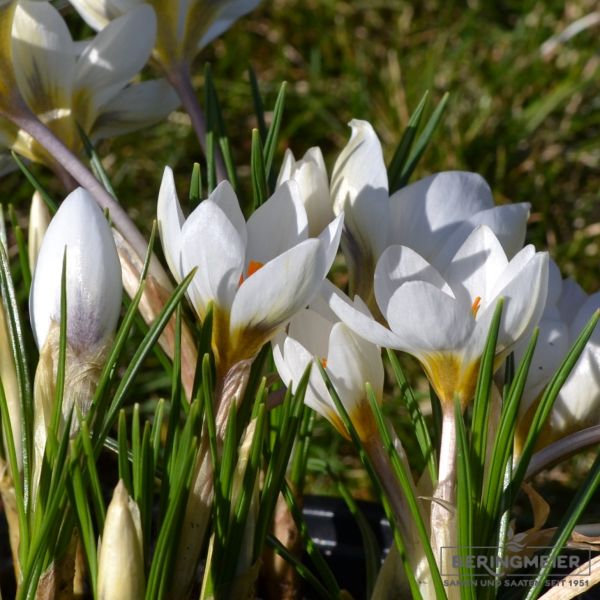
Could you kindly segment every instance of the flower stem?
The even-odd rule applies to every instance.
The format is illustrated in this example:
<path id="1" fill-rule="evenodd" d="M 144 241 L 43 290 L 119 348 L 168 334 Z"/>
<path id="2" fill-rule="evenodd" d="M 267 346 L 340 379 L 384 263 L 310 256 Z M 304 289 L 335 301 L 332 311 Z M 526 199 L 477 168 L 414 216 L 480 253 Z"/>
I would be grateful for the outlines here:
<path id="1" fill-rule="evenodd" d="M 191 79 L 190 65 L 186 62 L 181 62 L 174 65 L 165 72 L 168 80 L 178 95 L 182 104 L 189 116 L 193 127 L 201 147 L 206 157 L 207 154 L 206 141 L 207 129 L 205 117 L 192 84 Z M 226 170 L 220 150 L 217 146 L 215 149 L 215 165 L 217 181 L 219 182 L 226 179 Z"/>
<path id="2" fill-rule="evenodd" d="M 21 129 L 29 134 L 48 151 L 58 164 L 75 180 L 92 194 L 99 205 L 110 212 L 110 218 L 115 226 L 131 244 L 143 260 L 147 250 L 147 242 L 134 223 L 123 209 L 79 159 L 55 134 L 34 115 L 25 110 L 5 115 Z"/>
<path id="3" fill-rule="evenodd" d="M 455 486 L 457 458 L 456 459 L 457 443 L 456 420 L 451 407 L 443 412 L 441 443 L 440 447 L 438 481 L 431 508 L 431 543 L 441 574 L 450 575 L 454 570 L 451 563 L 451 551 L 442 552 L 442 548 L 456 547 L 456 490 Z"/>

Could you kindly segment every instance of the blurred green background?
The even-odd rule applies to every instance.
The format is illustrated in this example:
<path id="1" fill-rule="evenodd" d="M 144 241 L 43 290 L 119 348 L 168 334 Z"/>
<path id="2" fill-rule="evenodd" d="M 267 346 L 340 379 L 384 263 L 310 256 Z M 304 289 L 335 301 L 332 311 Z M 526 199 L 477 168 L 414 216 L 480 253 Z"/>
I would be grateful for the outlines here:
<path id="1" fill-rule="evenodd" d="M 257 73 L 267 108 L 272 107 L 280 82 L 289 81 L 278 162 L 289 145 L 298 157 L 313 144 L 322 146 L 329 168 L 350 134 L 346 124 L 352 117 L 372 121 L 389 160 L 412 111 L 425 91 L 430 90 L 434 106 L 447 90 L 451 99 L 439 128 L 413 179 L 441 170 L 463 169 L 481 172 L 492 186 L 498 202 L 529 201 L 533 206 L 529 236 L 539 247 L 547 247 L 565 274 L 574 275 L 589 293 L 599 288 L 598 260 L 600 236 L 600 24 L 593 25 L 548 52 L 543 43 L 577 20 L 599 9 L 596 0 L 483 2 L 370 0 L 276 0 L 263 2 L 260 9 L 243 19 L 198 58 L 195 83 L 201 91 L 204 61 L 211 61 L 243 188 L 249 191 L 250 129 L 256 126 L 247 72 L 250 63 Z M 175 167 L 182 197 L 186 193 L 192 161 L 202 159 L 186 115 L 177 111 L 165 124 L 100 145 L 100 152 L 120 197 L 148 230 L 153 215 L 163 165 Z M 19 204 L 28 200 L 31 190 L 16 173 L 3 181 L 1 199 Z M 75 13 L 69 16 L 75 35 L 88 34 Z"/>

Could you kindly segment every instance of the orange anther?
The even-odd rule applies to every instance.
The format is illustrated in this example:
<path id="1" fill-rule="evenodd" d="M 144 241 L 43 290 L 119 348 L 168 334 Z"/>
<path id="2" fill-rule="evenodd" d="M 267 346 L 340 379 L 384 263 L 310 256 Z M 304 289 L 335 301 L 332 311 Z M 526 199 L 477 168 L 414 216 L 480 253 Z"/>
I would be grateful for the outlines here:
<path id="1" fill-rule="evenodd" d="M 471 309 L 474 317 L 476 317 L 478 311 L 480 307 L 481 300 L 481 296 L 477 296 L 474 300 Z"/>
<path id="2" fill-rule="evenodd" d="M 322 359 L 320 361 L 322 366 L 325 370 L 327 367 L 327 359 L 325 358 L 321 358 Z"/>
<path id="3" fill-rule="evenodd" d="M 243 281 L 251 276 L 264 266 L 264 264 L 258 261 L 250 260 L 248 267 L 247 274 L 245 278 L 243 274 L 240 277 L 239 284 L 242 285 Z"/>

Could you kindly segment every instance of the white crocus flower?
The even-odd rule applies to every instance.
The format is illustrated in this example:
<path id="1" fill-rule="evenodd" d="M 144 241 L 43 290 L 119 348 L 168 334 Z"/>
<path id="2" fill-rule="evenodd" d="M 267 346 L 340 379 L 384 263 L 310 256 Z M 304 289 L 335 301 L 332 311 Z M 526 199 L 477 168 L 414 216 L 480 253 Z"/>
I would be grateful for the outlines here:
<path id="1" fill-rule="evenodd" d="M 567 279 L 554 286 L 556 296 L 547 305 L 546 310 L 540 322 L 540 332 L 521 403 L 519 420 L 523 427 L 518 436 L 517 445 L 523 442 L 534 412 L 546 386 L 561 364 L 578 336 L 594 312 L 600 308 L 600 293 L 588 296 L 574 280 Z M 562 387 L 555 401 L 546 426 L 542 433 L 539 444 L 544 446 L 570 433 L 600 423 L 598 412 L 600 408 L 600 331 L 596 329 L 589 340 L 575 366 Z M 519 360 L 527 346 L 523 342 L 515 354 Z"/>
<path id="2" fill-rule="evenodd" d="M 171 169 L 166 168 L 158 199 L 158 222 L 164 252 L 173 275 L 179 280 L 196 267 L 197 272 L 189 288 L 189 297 L 200 319 L 204 319 L 209 303 L 213 304 L 213 346 L 219 372 L 223 375 L 235 364 L 253 357 L 297 312 L 313 300 L 330 268 L 338 247 L 343 219 L 339 216 L 316 238 L 309 238 L 306 212 L 295 182 L 287 182 L 245 222 L 232 186 L 225 180 L 185 220 L 178 201 Z"/>
<path id="3" fill-rule="evenodd" d="M 532 245 L 524 248 L 509 261 L 497 238 L 487 226 L 478 226 L 467 238 L 452 257 L 444 270 L 439 271 L 411 248 L 398 245 L 391 246 L 382 254 L 375 271 L 375 293 L 379 308 L 389 324 L 389 330 L 355 309 L 330 286 L 324 287 L 331 307 L 356 333 L 376 344 L 405 351 L 419 359 L 443 405 L 453 411 L 454 397 L 458 396 L 463 406 L 471 399 L 486 338 L 497 301 L 502 296 L 505 302 L 497 347 L 498 357 L 505 356 L 521 338 L 537 324 L 543 310 L 547 292 L 548 266 L 548 253 L 536 253 Z"/>
<path id="4" fill-rule="evenodd" d="M 191 63 L 198 52 L 231 27 L 235 21 L 258 6 L 260 0 L 148 0 L 156 12 L 158 24 L 154 58 L 167 72 L 173 64 L 181 62 Z M 113 19 L 142 4 L 144 0 L 69 0 L 87 23 L 95 30 L 101 30 Z"/>
<path id="5" fill-rule="evenodd" d="M 448 256 L 452 255 L 471 231 L 479 225 L 486 225 L 492 229 L 510 259 L 522 247 L 530 205 L 526 203 L 495 206 L 490 188 L 481 176 L 474 173 L 455 171 L 443 172 L 427 177 L 401 189 L 389 196 L 387 174 L 380 141 L 371 125 L 367 121 L 354 120 L 349 123 L 353 134 L 336 161 L 331 180 L 331 196 L 334 212 L 344 210 L 346 215 L 342 244 L 352 283 L 352 291 L 362 297 L 373 311 L 377 311 L 373 293 L 373 276 L 376 263 L 384 249 L 393 243 L 410 247 L 436 267 L 443 268 Z"/>
<path id="6" fill-rule="evenodd" d="M 415 356 L 422 365 L 441 402 L 443 415 L 438 478 L 431 509 L 430 525 L 434 554 L 440 557 L 440 572 L 452 573 L 452 567 L 439 551 L 443 546 L 456 546 L 455 511 L 451 508 L 455 502 L 456 456 L 457 443 L 454 405 L 456 398 L 464 408 L 473 396 L 479 367 L 490 325 L 499 298 L 505 298 L 496 351 L 497 363 L 538 323 L 546 300 L 548 280 L 548 253 L 535 253 L 532 246 L 525 247 L 509 261 L 496 236 L 487 226 L 477 226 L 450 258 L 441 272 L 413 250 L 405 246 L 395 245 L 386 249 L 378 261 L 375 274 L 375 296 L 380 310 L 390 327 L 386 328 L 351 306 L 333 286 L 324 285 L 324 290 L 331 307 L 345 323 L 359 335 L 376 344 L 405 351 Z"/>
<path id="7" fill-rule="evenodd" d="M 27 107 L 72 151 L 77 152 L 81 149 L 81 140 L 77 125 L 94 141 L 110 135 L 126 133 L 159 121 L 179 104 L 176 95 L 166 81 L 160 80 L 128 84 L 146 63 L 151 52 L 156 32 L 156 18 L 151 7 L 141 6 L 117 19 L 104 29 L 80 51 L 72 39 L 66 24 L 60 14 L 50 3 L 30 0 L 19 0 L 16 4 L 11 33 L 11 67 L 15 73 L 16 87 Z M 28 158 L 55 167 L 54 160 L 30 135 L 3 118 L 0 122 L 0 143 Z"/>
<path id="8" fill-rule="evenodd" d="M 377 398 L 381 402 L 383 390 L 384 373 L 380 350 L 377 346 L 356 335 L 348 326 L 338 320 L 335 315 L 316 305 L 309 309 L 302 310 L 290 322 L 287 332 L 280 332 L 273 341 L 273 358 L 281 379 L 295 391 L 308 365 L 314 361 L 319 361 L 327 372 L 337 393 L 361 439 L 367 443 L 376 434 L 376 429 L 365 388 L 366 382 L 370 383 Z M 348 433 L 329 393 L 317 365 L 313 365 L 305 397 L 305 403 L 330 421 L 342 435 L 347 437 Z M 360 299 L 355 300 L 355 309 L 371 317 Z"/>
<path id="9" fill-rule="evenodd" d="M 277 182 L 277 187 L 289 180 L 295 181 L 299 187 L 307 214 L 309 231 L 309 235 L 313 237 L 319 234 L 335 217 L 330 202 L 330 197 L 328 177 L 321 150 L 317 146 L 308 150 L 300 160 L 296 160 L 291 150 L 286 150 Z"/>
<path id="10" fill-rule="evenodd" d="M 107 510 L 103 533 L 99 544 L 97 594 L 98 600 L 140 600 L 144 599 L 145 583 L 142 530 L 139 509 L 137 505 L 129 495 L 123 481 L 119 481 Z"/>

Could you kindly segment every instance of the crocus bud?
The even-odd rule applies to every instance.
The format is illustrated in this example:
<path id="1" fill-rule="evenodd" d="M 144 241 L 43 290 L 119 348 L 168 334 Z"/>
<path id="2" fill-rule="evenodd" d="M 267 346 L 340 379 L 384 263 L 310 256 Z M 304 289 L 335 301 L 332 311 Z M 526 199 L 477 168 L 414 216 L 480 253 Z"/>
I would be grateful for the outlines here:
<path id="1" fill-rule="evenodd" d="M 50 213 L 47 206 L 43 200 L 40 193 L 37 190 L 33 195 L 30 209 L 28 237 L 28 258 L 31 271 L 34 271 L 43 238 L 48 227 L 51 219 Z"/>
<path id="2" fill-rule="evenodd" d="M 40 349 L 40 358 L 34 382 L 35 477 L 37 477 L 45 447 L 47 428 L 50 424 L 55 398 L 54 390 L 60 345 L 61 293 L 61 277 L 64 259 L 66 255 L 66 297 L 67 339 L 64 394 L 62 402 L 63 424 L 71 411 L 76 410 L 70 433 L 75 434 L 78 428 L 77 410 L 81 415 L 87 414 L 118 320 L 122 296 L 121 269 L 111 230 L 102 212 L 88 192 L 79 188 L 67 197 L 50 223 L 42 242 L 32 283 L 30 298 L 30 317 L 35 339 Z"/>
<path id="3" fill-rule="evenodd" d="M 296 161 L 290 149 L 286 151 L 277 182 L 278 186 L 289 180 L 297 181 L 308 218 L 309 236 L 314 237 L 319 235 L 335 217 L 331 204 L 330 197 L 328 177 L 321 150 L 317 147 L 313 147 L 306 152 L 302 159 Z"/>
<path id="4" fill-rule="evenodd" d="M 144 596 L 145 586 L 143 552 L 143 541 L 140 516 L 138 506 L 128 494 L 122 479 L 115 488 L 111 502 L 108 508 L 103 532 L 99 548 L 97 594 L 98 600 L 142 600 Z"/>
<path id="5" fill-rule="evenodd" d="M 53 323 L 60 323 L 61 289 L 61 277 L 63 258 L 66 253 L 67 337 L 69 345 L 78 351 L 91 350 L 104 342 L 115 330 L 120 311 L 122 294 L 121 273 L 120 263 L 111 230 L 101 210 L 87 191 L 79 187 L 67 197 L 51 222 L 42 243 L 33 279 L 30 300 L 30 311 L 34 335 L 39 348 L 43 348 Z"/>

